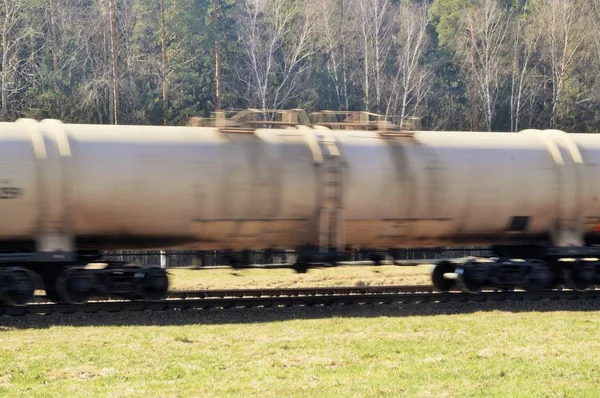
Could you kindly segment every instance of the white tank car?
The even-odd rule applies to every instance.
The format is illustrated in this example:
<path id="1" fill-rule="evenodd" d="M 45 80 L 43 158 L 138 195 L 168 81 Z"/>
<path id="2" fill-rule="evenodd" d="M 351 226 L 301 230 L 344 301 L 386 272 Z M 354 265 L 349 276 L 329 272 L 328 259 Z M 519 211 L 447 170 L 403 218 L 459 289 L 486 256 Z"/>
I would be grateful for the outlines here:
<path id="1" fill-rule="evenodd" d="M 594 234 L 600 209 L 595 190 L 600 176 L 597 165 L 600 160 L 600 137 L 567 134 L 556 131 L 541 131 L 530 130 L 517 133 L 417 132 L 405 138 L 382 138 L 371 132 L 340 132 L 335 134 L 345 166 L 344 199 L 346 244 L 382 248 L 397 247 L 450 246 L 455 244 L 492 245 L 515 242 L 547 242 L 549 236 L 556 246 L 583 246 L 585 233 Z"/>
<path id="2" fill-rule="evenodd" d="M 135 297 L 161 298 L 168 285 L 163 271 L 133 269 L 121 285 L 122 266 L 99 271 L 77 268 L 86 264 L 95 250 L 181 247 L 237 250 L 277 248 L 298 249 L 303 263 L 315 260 L 319 254 L 337 253 L 349 248 L 381 249 L 462 245 L 495 245 L 499 255 L 511 257 L 490 261 L 470 261 L 461 265 L 443 261 L 433 272 L 433 283 L 443 291 L 457 283 L 465 291 L 478 291 L 485 286 L 521 286 L 532 290 L 550 287 L 560 272 L 568 271 L 567 282 L 581 290 L 595 282 L 597 263 L 580 259 L 597 256 L 598 249 L 585 244 L 595 240 L 600 219 L 599 186 L 600 137 L 552 131 L 527 130 L 520 133 L 334 131 L 323 127 L 252 130 L 242 133 L 218 128 L 82 125 L 46 121 L 21 120 L 15 123 L 0 123 L 0 249 L 0 263 L 11 267 L 4 270 L 4 287 L 0 285 L 0 299 L 13 305 L 28 301 L 28 291 L 15 289 L 15 284 L 34 286 L 37 279 L 55 300 L 84 303 L 90 295 L 105 292 Z M 566 257 L 576 258 L 566 268 L 557 260 Z M 128 285 L 121 293 L 108 287 Z"/>

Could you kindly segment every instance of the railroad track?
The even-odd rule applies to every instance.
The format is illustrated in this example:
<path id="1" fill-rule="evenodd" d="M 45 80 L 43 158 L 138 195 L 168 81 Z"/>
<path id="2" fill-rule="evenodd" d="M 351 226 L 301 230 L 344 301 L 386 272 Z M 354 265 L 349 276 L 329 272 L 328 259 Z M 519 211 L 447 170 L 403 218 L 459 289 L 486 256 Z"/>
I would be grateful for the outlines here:
<path id="1" fill-rule="evenodd" d="M 170 291 L 167 295 L 167 299 L 192 299 L 257 297 L 304 296 L 331 295 L 369 294 L 382 293 L 403 293 L 407 294 L 422 293 L 433 293 L 435 289 L 431 286 L 421 285 L 391 285 L 389 286 L 375 286 L 331 287 L 282 288 L 256 289 L 218 289 L 191 291 Z M 31 301 L 34 303 L 49 303 L 49 300 L 43 295 L 38 295 Z M 122 299 L 115 297 L 105 297 L 102 301 L 118 300 L 122 302 Z"/>
<path id="2" fill-rule="evenodd" d="M 600 299 L 600 289 L 581 292 L 566 290 L 559 290 L 536 293 L 517 291 L 508 292 L 489 290 L 476 295 L 457 292 L 442 293 L 436 292 L 429 286 L 370 286 L 368 287 L 334 287 L 267 289 L 210 290 L 202 291 L 176 291 L 170 292 L 167 299 L 158 301 L 126 301 L 115 299 L 92 301 L 83 305 L 56 304 L 48 302 L 43 296 L 38 297 L 34 303 L 19 307 L 0 307 L 0 315 L 12 315 L 89 312 L 109 312 L 157 310 L 187 310 L 194 309 L 272 307 L 351 305 L 409 303 L 437 303 L 442 302 L 551 300 Z"/>

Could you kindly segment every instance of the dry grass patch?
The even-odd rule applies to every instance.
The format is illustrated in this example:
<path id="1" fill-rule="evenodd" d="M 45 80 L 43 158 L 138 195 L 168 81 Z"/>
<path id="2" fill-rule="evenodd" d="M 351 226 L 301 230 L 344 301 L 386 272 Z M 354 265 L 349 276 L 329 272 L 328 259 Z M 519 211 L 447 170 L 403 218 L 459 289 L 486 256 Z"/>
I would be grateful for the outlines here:
<path id="1" fill-rule="evenodd" d="M 116 369 L 112 368 L 108 368 L 98 369 L 92 366 L 77 366 L 79 367 L 59 369 L 48 372 L 48 380 L 76 380 L 85 381 L 100 377 L 105 377 L 110 376 L 116 373 Z"/>
<path id="2" fill-rule="evenodd" d="M 284 288 L 324 286 L 369 286 L 392 285 L 430 285 L 430 265 L 421 265 L 419 266 L 342 266 L 333 268 L 313 269 L 305 274 L 297 274 L 294 270 L 280 269 L 271 270 L 253 269 L 238 270 L 224 269 L 205 270 L 183 269 L 170 269 L 172 290 L 188 290 L 246 288 Z"/>

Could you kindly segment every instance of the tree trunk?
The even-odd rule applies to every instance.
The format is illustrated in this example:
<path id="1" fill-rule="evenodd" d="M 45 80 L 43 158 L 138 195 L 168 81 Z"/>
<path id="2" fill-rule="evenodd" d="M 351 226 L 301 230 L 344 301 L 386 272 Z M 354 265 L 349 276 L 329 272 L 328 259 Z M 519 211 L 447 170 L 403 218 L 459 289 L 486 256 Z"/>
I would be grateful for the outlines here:
<path id="1" fill-rule="evenodd" d="M 471 60 L 471 88 L 470 92 L 471 104 L 471 131 L 477 131 L 477 91 L 476 64 L 475 60 L 476 56 L 475 41 L 473 31 L 472 27 L 469 31 L 471 43 L 471 52 L 470 56 Z"/>
<path id="2" fill-rule="evenodd" d="M 345 111 L 348 111 L 349 107 L 347 85 L 347 79 L 346 56 L 346 48 L 345 33 L 344 29 L 345 25 L 345 17 L 346 13 L 345 6 L 345 0 L 340 0 L 341 4 L 341 27 L 340 25 L 341 33 L 342 62 L 343 83 L 345 106 Z"/>
<path id="3" fill-rule="evenodd" d="M 58 40 L 56 24 L 56 9 L 55 0 L 49 0 L 50 6 L 50 29 L 52 38 L 53 66 L 53 72 L 56 72 L 58 69 Z"/>
<path id="4" fill-rule="evenodd" d="M 220 111 L 222 106 L 221 91 L 221 68 L 220 49 L 220 45 L 217 32 L 215 36 L 214 48 L 215 50 L 215 97 L 216 101 L 215 110 Z M 219 18 L 217 6 L 217 0 L 213 0 L 213 21 L 216 28 L 218 26 Z"/>
<path id="5" fill-rule="evenodd" d="M 167 92 L 168 88 L 167 73 L 168 62 L 167 55 L 167 45 L 166 22 L 164 3 L 164 0 L 160 0 L 161 26 L 161 88 L 162 92 L 163 112 L 163 125 L 167 124 L 168 101 Z"/>
<path id="6" fill-rule="evenodd" d="M 4 26 L 2 37 L 2 73 L 1 90 L 2 112 L 2 121 L 7 121 L 7 116 L 8 112 L 7 105 L 7 91 L 8 87 L 7 83 L 8 55 L 8 42 L 8 34 Z"/>
<path id="7" fill-rule="evenodd" d="M 110 35 L 111 72 L 112 94 L 112 101 L 113 107 L 112 111 L 114 124 L 118 124 L 119 94 L 118 88 L 119 84 L 118 67 L 117 38 L 116 17 L 115 4 L 115 0 L 108 0 L 109 15 Z"/>
<path id="8" fill-rule="evenodd" d="M 376 18 L 375 23 L 375 58 L 374 56 L 375 64 L 375 77 L 376 99 L 376 111 L 381 113 L 381 108 L 380 104 L 381 100 L 380 81 L 380 71 L 381 67 L 380 50 L 380 28 L 378 19 L 379 15 L 378 16 L 379 10 L 375 10 L 375 14 Z"/>
<path id="9" fill-rule="evenodd" d="M 363 19 L 363 34 L 364 56 L 364 73 L 365 77 L 364 88 L 364 101 L 365 111 L 370 111 L 369 102 L 369 91 L 370 93 L 369 84 L 369 63 L 368 48 L 369 50 L 368 41 L 368 37 L 367 35 L 365 22 Z"/>
<path id="10" fill-rule="evenodd" d="M 215 91 L 216 101 L 215 110 L 220 111 L 222 106 L 221 85 L 221 68 L 220 51 L 218 43 L 215 43 Z"/>

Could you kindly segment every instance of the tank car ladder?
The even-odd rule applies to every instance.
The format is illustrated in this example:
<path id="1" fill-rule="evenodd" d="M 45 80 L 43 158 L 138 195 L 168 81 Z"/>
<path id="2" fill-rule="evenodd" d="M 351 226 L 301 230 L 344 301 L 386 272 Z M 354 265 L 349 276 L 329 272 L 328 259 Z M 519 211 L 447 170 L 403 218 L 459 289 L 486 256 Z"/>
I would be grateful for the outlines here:
<path id="1" fill-rule="evenodd" d="M 338 251 L 343 250 L 345 241 L 344 234 L 343 181 L 343 170 L 344 166 L 340 152 L 333 135 L 319 132 L 317 137 L 320 149 L 323 155 L 322 172 L 322 191 L 318 225 L 319 231 L 319 252 L 322 254 L 330 253 L 331 250 Z"/>

